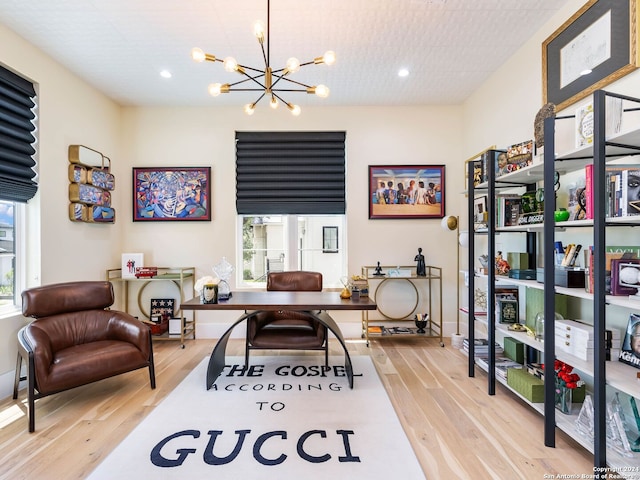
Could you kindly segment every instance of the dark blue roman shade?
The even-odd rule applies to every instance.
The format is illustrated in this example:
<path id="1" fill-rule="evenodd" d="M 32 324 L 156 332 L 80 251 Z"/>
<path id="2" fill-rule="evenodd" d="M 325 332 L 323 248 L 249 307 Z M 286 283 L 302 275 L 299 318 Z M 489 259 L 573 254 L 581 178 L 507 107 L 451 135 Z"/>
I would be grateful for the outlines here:
<path id="1" fill-rule="evenodd" d="M 37 191 L 36 173 L 33 168 L 36 164 L 33 157 L 36 151 L 34 145 L 36 140 L 34 133 L 36 127 L 34 121 L 36 117 L 34 110 L 36 93 L 32 83 L 0 65 L 0 200 L 26 202 L 32 198 Z"/>
<path id="2" fill-rule="evenodd" d="M 237 213 L 247 215 L 278 214 L 345 214 L 345 132 L 301 132 L 236 132 L 236 203 Z"/>

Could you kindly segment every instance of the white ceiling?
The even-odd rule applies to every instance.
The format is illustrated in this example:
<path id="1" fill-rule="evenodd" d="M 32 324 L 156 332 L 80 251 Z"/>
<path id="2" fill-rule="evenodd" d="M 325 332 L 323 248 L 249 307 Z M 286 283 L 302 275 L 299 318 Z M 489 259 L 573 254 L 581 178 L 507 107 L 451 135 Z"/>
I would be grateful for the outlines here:
<path id="1" fill-rule="evenodd" d="M 337 61 L 334 66 L 316 65 L 305 67 L 293 78 L 308 84 L 326 84 L 332 92 L 327 100 L 300 93 L 284 94 L 286 100 L 303 105 L 363 105 L 460 104 L 561 8 L 567 0 L 271 0 L 271 66 L 280 69 L 291 55 L 307 62 L 329 50 L 336 51 Z M 267 0 L 0 0 L 0 22 L 11 29 L 122 105 L 178 106 L 242 105 L 257 99 L 256 93 L 230 93 L 213 99 L 206 91 L 211 82 L 225 83 L 240 80 L 239 75 L 225 72 L 221 63 L 194 63 L 189 56 L 194 45 L 218 57 L 234 56 L 240 64 L 260 68 L 264 66 L 260 49 L 252 31 L 255 20 L 267 20 Z M 412 72 L 405 78 L 398 77 L 397 72 L 403 66 Z M 159 71 L 169 69 L 173 75 L 170 79 L 160 78 Z"/>

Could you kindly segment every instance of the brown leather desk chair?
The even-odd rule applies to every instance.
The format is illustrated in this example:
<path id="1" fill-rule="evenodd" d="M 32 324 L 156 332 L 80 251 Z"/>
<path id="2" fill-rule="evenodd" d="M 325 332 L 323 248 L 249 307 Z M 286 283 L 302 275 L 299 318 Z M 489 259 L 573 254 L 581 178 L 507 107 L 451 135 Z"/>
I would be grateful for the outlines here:
<path id="1" fill-rule="evenodd" d="M 328 366 L 328 341 L 327 328 L 304 312 L 290 311 L 263 311 L 248 319 L 247 327 L 245 365 L 249 365 L 249 351 L 253 349 L 302 350 L 323 350 L 325 354 L 325 366 Z M 267 279 L 267 291 L 322 291 L 322 274 L 317 272 L 297 271 L 290 271 L 286 272 L 269 272 Z"/>
<path id="2" fill-rule="evenodd" d="M 29 289 L 22 292 L 22 314 L 36 319 L 18 332 L 19 345 L 13 396 L 17 400 L 21 371 L 22 360 L 27 361 L 29 433 L 35 431 L 35 400 L 76 387 L 141 368 L 149 368 L 151 388 L 156 388 L 151 335 L 148 326 L 126 313 L 105 309 L 113 304 L 114 296 L 112 283 L 104 281 L 87 281 L 55 284 Z"/>

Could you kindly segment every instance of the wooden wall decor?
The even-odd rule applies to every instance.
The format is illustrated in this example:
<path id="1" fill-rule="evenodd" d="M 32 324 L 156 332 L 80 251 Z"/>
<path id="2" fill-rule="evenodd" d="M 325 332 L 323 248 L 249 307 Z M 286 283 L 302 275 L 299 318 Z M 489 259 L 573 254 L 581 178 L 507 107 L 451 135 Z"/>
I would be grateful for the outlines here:
<path id="1" fill-rule="evenodd" d="M 115 210 L 111 205 L 111 191 L 115 189 L 115 177 L 110 172 L 110 159 L 97 151 L 82 145 L 70 145 L 68 154 L 70 163 L 68 173 L 70 183 L 69 188 L 69 220 L 76 222 L 99 223 L 115 223 Z"/>

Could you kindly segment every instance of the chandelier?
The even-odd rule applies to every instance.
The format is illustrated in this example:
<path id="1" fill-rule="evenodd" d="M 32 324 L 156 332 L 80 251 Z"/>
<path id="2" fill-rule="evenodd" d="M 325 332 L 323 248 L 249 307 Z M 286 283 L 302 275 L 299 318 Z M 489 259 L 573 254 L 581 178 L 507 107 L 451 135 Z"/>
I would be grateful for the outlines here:
<path id="1" fill-rule="evenodd" d="M 299 106 L 285 101 L 280 95 L 281 92 L 305 92 L 325 99 L 329 94 L 329 89 L 324 85 L 310 86 L 289 78 L 290 75 L 295 73 L 305 66 L 315 64 L 321 64 L 332 65 L 335 61 L 335 55 L 334 51 L 328 51 L 322 56 L 304 63 L 293 57 L 288 59 L 285 67 L 273 71 L 270 62 L 270 0 L 267 0 L 266 51 L 265 47 L 265 25 L 259 21 L 254 25 L 254 33 L 260 45 L 265 64 L 263 69 L 255 68 L 239 64 L 232 56 L 221 59 L 198 48 L 192 49 L 191 54 L 193 60 L 197 62 L 209 61 L 214 62 L 222 62 L 226 71 L 231 72 L 236 72 L 246 78 L 236 82 L 223 84 L 215 83 L 209 85 L 208 90 L 213 97 L 233 91 L 243 91 L 262 92 L 257 100 L 244 106 L 244 111 L 251 116 L 254 112 L 256 105 L 265 97 L 270 100 L 270 105 L 273 109 L 277 108 L 280 102 L 284 103 L 293 115 L 299 115 L 301 111 Z"/>

